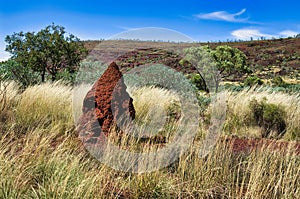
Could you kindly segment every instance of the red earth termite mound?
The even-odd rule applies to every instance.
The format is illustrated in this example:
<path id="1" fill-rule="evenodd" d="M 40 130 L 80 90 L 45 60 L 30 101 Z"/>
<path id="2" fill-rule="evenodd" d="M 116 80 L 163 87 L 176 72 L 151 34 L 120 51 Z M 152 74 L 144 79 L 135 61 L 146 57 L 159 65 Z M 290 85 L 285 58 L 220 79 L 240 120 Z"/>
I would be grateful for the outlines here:
<path id="1" fill-rule="evenodd" d="M 84 142 L 91 143 L 95 143 L 99 141 L 100 137 L 104 135 L 106 136 L 108 135 L 113 124 L 117 124 L 117 121 L 125 122 L 126 119 L 135 119 L 135 110 L 133 105 L 133 101 L 127 92 L 123 77 L 116 63 L 112 62 L 108 67 L 101 77 L 95 83 L 92 88 L 87 94 L 83 102 L 82 114 L 79 119 L 78 124 L 78 129 L 80 137 Z"/>

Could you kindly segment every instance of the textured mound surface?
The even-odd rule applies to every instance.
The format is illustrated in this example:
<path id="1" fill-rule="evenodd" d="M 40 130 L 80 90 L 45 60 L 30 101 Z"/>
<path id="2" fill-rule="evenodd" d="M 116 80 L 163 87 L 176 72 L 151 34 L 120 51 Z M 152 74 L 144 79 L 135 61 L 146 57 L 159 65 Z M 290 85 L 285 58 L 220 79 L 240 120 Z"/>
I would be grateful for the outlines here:
<path id="1" fill-rule="evenodd" d="M 114 124 L 118 121 L 124 122 L 128 118 L 135 119 L 135 110 L 133 106 L 133 101 L 127 92 L 122 75 L 117 65 L 113 62 L 112 62 L 97 82 L 93 85 L 92 89 L 88 92 L 85 98 L 83 103 L 82 114 L 79 120 L 78 124 L 78 128 L 80 135 L 81 139 L 85 142 L 90 142 L 94 143 L 97 142 L 101 134 L 107 136 L 113 124 Z"/>

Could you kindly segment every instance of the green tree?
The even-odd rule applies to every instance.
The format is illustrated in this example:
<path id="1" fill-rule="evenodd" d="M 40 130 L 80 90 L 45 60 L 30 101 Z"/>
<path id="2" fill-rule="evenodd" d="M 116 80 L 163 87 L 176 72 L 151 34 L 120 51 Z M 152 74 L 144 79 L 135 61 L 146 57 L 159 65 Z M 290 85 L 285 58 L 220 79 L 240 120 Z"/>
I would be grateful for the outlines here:
<path id="1" fill-rule="evenodd" d="M 192 47 L 184 50 L 185 56 L 181 61 L 181 63 L 189 62 L 190 63 L 197 67 L 201 74 L 202 79 L 206 81 L 204 85 L 208 88 L 214 88 L 218 89 L 218 85 L 220 81 L 220 76 L 225 77 L 232 75 L 237 75 L 244 74 L 250 72 L 250 71 L 247 65 L 247 58 L 245 54 L 237 48 L 233 48 L 229 46 L 225 45 L 219 46 L 215 49 L 212 49 L 207 46 Z"/>
<path id="2" fill-rule="evenodd" d="M 220 75 L 216 65 L 211 55 L 211 49 L 207 46 L 200 46 L 198 47 L 193 47 L 184 49 L 184 58 L 180 61 L 181 65 L 187 65 L 187 63 L 192 65 L 196 68 L 199 73 L 197 75 L 193 74 L 190 77 L 191 81 L 196 85 L 199 90 L 203 90 L 209 92 L 213 92 L 213 90 L 218 90 L 218 86 L 220 81 Z M 192 77 L 196 76 L 196 79 Z M 198 87 L 200 86 L 201 88 Z"/>
<path id="3" fill-rule="evenodd" d="M 36 33 L 32 32 L 22 33 L 24 32 L 15 33 L 10 36 L 6 36 L 5 40 L 8 44 L 5 50 L 12 54 L 12 58 L 18 63 L 20 67 L 28 68 L 34 71 L 39 73 L 39 74 L 43 83 L 46 79 L 48 73 L 51 77 L 52 81 L 57 80 L 57 74 L 61 71 L 67 71 L 71 73 L 75 72 L 80 62 L 86 55 L 87 51 L 82 44 L 78 38 L 71 34 L 65 37 L 66 32 L 64 27 L 52 24 L 43 29 Z"/>
<path id="4" fill-rule="evenodd" d="M 247 64 L 247 58 L 245 54 L 243 52 L 236 48 L 231 47 L 226 45 L 221 45 L 223 46 L 219 46 L 214 50 L 210 50 L 210 54 L 214 59 L 216 63 L 218 69 L 222 75 L 223 76 L 229 76 L 233 74 L 244 74 L 250 72 L 248 67 Z"/>

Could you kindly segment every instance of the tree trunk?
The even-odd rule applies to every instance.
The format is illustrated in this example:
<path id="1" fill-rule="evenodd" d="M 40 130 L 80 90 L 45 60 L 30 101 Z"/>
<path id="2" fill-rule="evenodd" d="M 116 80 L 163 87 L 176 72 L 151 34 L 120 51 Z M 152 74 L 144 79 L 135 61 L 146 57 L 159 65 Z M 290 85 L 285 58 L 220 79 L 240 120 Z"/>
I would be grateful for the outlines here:
<path id="1" fill-rule="evenodd" d="M 42 82 L 45 82 L 45 73 L 46 73 L 45 69 L 43 69 L 42 73 L 41 77 L 42 75 Z"/>
<path id="2" fill-rule="evenodd" d="M 56 72 L 55 72 L 51 74 L 52 76 L 52 81 L 53 83 L 56 79 Z"/>
<path id="3" fill-rule="evenodd" d="M 206 82 L 204 78 L 200 72 L 197 73 L 199 74 L 201 79 L 203 83 L 204 89 L 203 87 L 204 91 L 206 91 L 208 94 L 209 92 L 209 90 L 207 86 Z"/>

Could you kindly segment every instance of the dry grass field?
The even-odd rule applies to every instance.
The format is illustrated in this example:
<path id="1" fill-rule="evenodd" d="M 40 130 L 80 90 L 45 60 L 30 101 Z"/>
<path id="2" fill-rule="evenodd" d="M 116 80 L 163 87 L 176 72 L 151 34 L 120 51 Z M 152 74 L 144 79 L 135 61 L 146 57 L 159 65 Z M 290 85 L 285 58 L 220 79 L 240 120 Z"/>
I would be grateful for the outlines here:
<path id="1" fill-rule="evenodd" d="M 289 147 L 284 150 L 268 150 L 264 147 L 245 153 L 233 153 L 231 141 L 226 142 L 221 138 L 214 149 L 204 158 L 199 158 L 198 151 L 200 143 L 196 140 L 177 162 L 168 167 L 153 172 L 140 174 L 119 172 L 110 168 L 96 160 L 87 152 L 78 138 L 75 128 L 73 109 L 73 88 L 57 83 L 48 83 L 27 88 L 24 92 L 20 93 L 16 85 L 12 83 L 7 83 L 5 99 L 1 101 L 0 124 L 1 133 L 0 140 L 0 198 L 300 198 L 300 157 L 293 149 L 294 142 L 289 142 Z M 254 96 L 259 99 L 266 96 L 270 102 L 284 105 L 287 112 L 287 124 L 290 129 L 298 127 L 300 115 L 299 107 L 299 94 L 290 95 L 279 93 L 258 92 L 252 90 L 245 92 L 228 94 L 228 111 L 226 125 L 232 125 L 233 118 L 244 118 L 248 111 L 247 103 Z M 137 113 L 146 114 L 142 112 L 150 101 L 148 100 L 147 93 L 154 93 L 164 107 L 173 95 L 167 91 L 148 88 L 141 93 L 132 91 L 133 98 L 137 95 L 135 105 Z M 259 136 L 259 128 L 247 128 L 242 119 L 234 124 L 241 126 L 237 129 L 231 128 L 234 135 L 238 134 L 247 137 Z M 199 134 L 206 131 L 205 125 L 200 125 Z M 292 140 L 288 131 L 282 140 Z M 228 136 L 229 130 L 222 137 Z M 76 98 L 80 101 L 80 97 Z"/>

